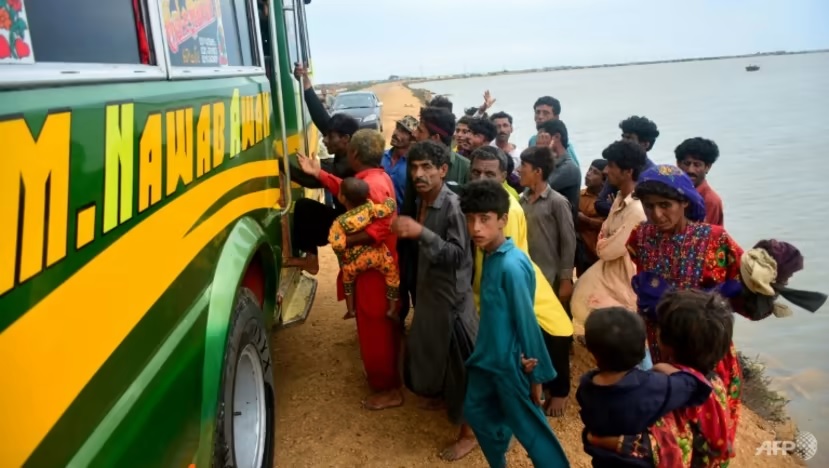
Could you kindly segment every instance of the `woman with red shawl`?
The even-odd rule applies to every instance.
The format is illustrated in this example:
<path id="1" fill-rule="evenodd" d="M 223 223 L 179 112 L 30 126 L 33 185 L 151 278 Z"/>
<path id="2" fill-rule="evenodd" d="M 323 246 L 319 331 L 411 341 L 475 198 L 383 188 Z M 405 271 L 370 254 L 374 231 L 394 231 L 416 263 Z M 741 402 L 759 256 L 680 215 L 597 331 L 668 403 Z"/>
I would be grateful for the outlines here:
<path id="1" fill-rule="evenodd" d="M 366 409 L 378 410 L 402 405 L 403 400 L 398 362 L 400 342 L 400 330 L 396 323 L 386 317 L 387 303 L 383 276 L 376 270 L 369 270 L 358 275 L 355 281 L 355 304 L 359 347 L 369 385 L 375 392 L 362 403 Z M 356 173 L 354 177 L 365 181 L 369 187 L 369 199 L 375 203 L 382 203 L 389 198 L 395 199 L 394 186 L 380 164 L 384 150 L 385 140 L 379 132 L 372 130 L 360 130 L 355 133 L 348 143 L 347 158 L 349 166 Z M 394 217 L 378 218 L 364 230 L 347 236 L 347 246 L 384 244 L 396 260 L 396 237 L 389 228 Z M 300 168 L 306 173 L 317 178 L 330 193 L 338 194 L 342 180 L 320 168 L 319 160 L 297 155 Z M 337 280 L 339 301 L 345 299 L 341 272 Z"/>

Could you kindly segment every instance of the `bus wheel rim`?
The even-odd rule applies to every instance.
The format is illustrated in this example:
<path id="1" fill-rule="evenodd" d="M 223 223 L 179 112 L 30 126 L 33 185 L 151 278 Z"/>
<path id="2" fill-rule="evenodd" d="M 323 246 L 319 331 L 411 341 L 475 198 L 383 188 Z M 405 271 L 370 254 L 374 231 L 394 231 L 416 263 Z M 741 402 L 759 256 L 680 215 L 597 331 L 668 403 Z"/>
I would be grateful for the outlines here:
<path id="1" fill-rule="evenodd" d="M 238 357 L 234 382 L 233 407 L 233 438 L 234 458 L 239 468 L 258 468 L 262 466 L 267 437 L 266 420 L 265 383 L 258 350 L 251 344 L 247 344 Z"/>

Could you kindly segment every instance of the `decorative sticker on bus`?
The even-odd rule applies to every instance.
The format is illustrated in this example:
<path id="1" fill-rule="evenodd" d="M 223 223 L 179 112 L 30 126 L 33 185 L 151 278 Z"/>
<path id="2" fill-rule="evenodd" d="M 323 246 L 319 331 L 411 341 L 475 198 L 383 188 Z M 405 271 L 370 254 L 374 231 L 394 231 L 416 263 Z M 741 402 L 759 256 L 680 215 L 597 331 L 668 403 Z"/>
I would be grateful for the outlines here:
<path id="1" fill-rule="evenodd" d="M 161 4 L 165 33 L 172 66 L 221 66 L 228 64 L 222 19 L 219 1 L 211 0 L 162 0 Z"/>
<path id="2" fill-rule="evenodd" d="M 0 64 L 33 64 L 35 61 L 24 0 L 0 0 Z"/>

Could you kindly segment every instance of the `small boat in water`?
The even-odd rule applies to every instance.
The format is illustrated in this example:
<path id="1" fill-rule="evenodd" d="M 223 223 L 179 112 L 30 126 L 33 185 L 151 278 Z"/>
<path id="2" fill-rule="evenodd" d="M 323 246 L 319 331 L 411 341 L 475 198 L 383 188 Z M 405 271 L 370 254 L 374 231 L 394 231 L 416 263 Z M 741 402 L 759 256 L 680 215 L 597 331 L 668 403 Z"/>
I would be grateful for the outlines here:
<path id="1" fill-rule="evenodd" d="M 761 68 L 759 66 L 755 65 L 750 65 L 745 67 L 746 71 L 749 72 L 757 71 Z"/>

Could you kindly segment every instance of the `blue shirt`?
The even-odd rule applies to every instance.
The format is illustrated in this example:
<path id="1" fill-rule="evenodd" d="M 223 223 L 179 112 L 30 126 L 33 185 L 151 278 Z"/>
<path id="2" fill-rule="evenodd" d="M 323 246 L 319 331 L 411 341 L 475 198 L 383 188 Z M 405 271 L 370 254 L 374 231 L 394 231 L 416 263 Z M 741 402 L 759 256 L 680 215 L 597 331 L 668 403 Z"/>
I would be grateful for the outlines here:
<path id="1" fill-rule="evenodd" d="M 618 192 L 618 188 L 613 186 L 607 180 L 601 192 L 594 203 L 594 206 L 599 216 L 606 217 L 608 216 L 611 207 L 613 203 L 611 196 L 615 197 L 616 193 Z M 655 167 L 655 163 L 647 156 L 645 164 L 641 172 L 643 172 L 648 169 Z"/>
<path id="2" fill-rule="evenodd" d="M 511 239 L 507 239 L 499 248 L 485 256 L 481 284 L 486 286 L 480 289 L 480 319 L 478 335 L 473 354 L 467 360 L 466 365 L 515 382 L 522 386 L 530 382 L 541 383 L 552 381 L 556 376 L 534 312 L 536 281 L 534 270 L 527 255 L 517 248 Z M 520 362 L 522 353 L 527 358 L 534 358 L 538 360 L 537 366 L 529 377 L 524 373 Z"/>
<path id="3" fill-rule="evenodd" d="M 576 166 L 580 168 L 580 165 L 575 151 L 572 142 L 568 142 L 566 149 L 568 152 L 571 160 L 574 162 Z M 537 139 L 537 135 L 532 135 L 529 141 L 528 147 L 532 147 L 536 146 Z"/>
<path id="4" fill-rule="evenodd" d="M 615 468 L 629 466 L 653 467 L 653 458 L 639 459 L 605 450 L 587 443 L 586 436 L 588 432 L 599 437 L 642 434 L 660 418 L 670 412 L 684 407 L 697 406 L 705 402 L 711 393 L 711 387 L 706 381 L 702 381 L 689 372 L 680 371 L 669 375 L 637 369 L 633 369 L 614 385 L 605 386 L 594 384 L 593 379 L 599 370 L 592 370 L 583 375 L 576 393 L 576 398 L 580 406 L 580 415 L 584 425 L 582 436 L 585 452 L 592 456 L 593 468 L 606 467 Z"/>
<path id="5" fill-rule="evenodd" d="M 395 191 L 397 206 L 397 210 L 399 213 L 403 203 L 406 185 L 407 171 L 407 162 L 406 155 L 401 156 L 395 163 L 392 158 L 393 149 L 389 149 L 384 154 L 381 161 L 383 168 L 392 180 Z"/>

